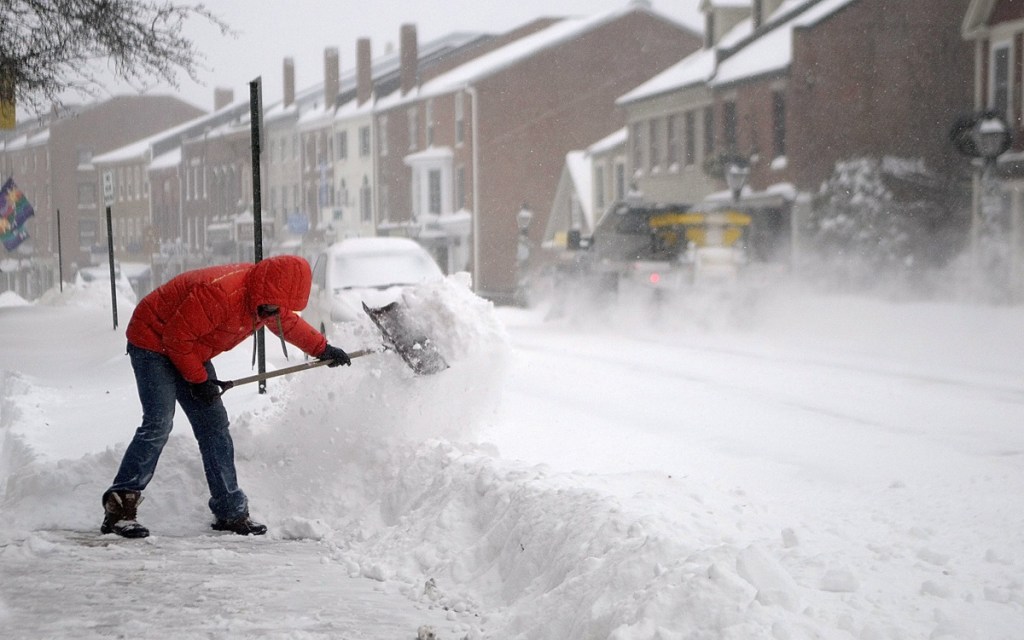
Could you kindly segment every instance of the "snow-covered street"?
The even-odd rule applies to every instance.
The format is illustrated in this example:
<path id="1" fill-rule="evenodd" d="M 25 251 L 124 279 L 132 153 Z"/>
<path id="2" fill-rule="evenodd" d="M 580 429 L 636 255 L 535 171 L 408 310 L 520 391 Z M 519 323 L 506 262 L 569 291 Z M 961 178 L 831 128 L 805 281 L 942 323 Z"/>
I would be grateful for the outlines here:
<path id="1" fill-rule="evenodd" d="M 0 491 L 0 637 L 154 637 L 415 638 L 421 625 L 432 626 L 440 638 L 671 640 L 681 638 L 1016 638 L 1024 626 L 1024 386 L 1024 310 L 932 303 L 898 303 L 764 291 L 727 300 L 690 299 L 656 309 L 637 304 L 550 317 L 545 309 L 494 309 L 451 282 L 408 303 L 428 320 L 453 367 L 432 378 L 415 378 L 387 353 L 358 360 L 350 369 L 312 371 L 272 381 L 266 396 L 242 386 L 226 395 L 236 440 L 240 478 L 269 534 L 264 540 L 212 534 L 199 456 L 186 423 L 178 424 L 139 514 L 154 536 L 141 542 L 98 535 L 101 496 L 138 421 L 138 405 L 120 331 L 111 331 L 109 290 L 70 290 L 29 305 L 0 299 L 0 328 L 7 337 L 0 372 Z M 215 361 L 223 379 L 249 374 L 249 343 Z M 274 367 L 287 364 L 268 346 Z"/>

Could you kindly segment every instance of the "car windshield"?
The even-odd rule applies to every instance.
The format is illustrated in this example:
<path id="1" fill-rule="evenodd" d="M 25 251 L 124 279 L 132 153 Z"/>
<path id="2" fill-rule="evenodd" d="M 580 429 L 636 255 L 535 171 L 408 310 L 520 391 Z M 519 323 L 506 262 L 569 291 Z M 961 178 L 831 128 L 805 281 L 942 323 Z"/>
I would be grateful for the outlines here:
<path id="1" fill-rule="evenodd" d="M 390 252 L 386 253 L 343 254 L 335 255 L 331 265 L 332 275 L 331 281 L 335 289 L 362 288 L 377 288 L 398 285 L 419 283 L 424 280 L 441 276 L 441 271 L 427 254 L 404 252 Z"/>

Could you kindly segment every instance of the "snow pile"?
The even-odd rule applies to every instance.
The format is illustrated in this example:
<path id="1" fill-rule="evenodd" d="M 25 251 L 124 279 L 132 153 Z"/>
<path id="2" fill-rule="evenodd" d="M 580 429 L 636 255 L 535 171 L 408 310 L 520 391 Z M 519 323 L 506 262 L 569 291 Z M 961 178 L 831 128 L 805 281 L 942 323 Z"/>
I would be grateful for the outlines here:
<path id="1" fill-rule="evenodd" d="M 31 303 L 27 301 L 16 293 L 12 291 L 0 292 L 0 308 L 16 306 L 25 306 L 31 304 Z"/>

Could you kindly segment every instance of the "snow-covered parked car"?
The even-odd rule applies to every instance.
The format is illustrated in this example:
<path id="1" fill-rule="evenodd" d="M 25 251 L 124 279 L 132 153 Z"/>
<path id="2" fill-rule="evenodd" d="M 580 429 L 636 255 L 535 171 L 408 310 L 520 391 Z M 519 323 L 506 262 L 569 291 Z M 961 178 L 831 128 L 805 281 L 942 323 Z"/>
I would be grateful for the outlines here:
<path id="1" fill-rule="evenodd" d="M 366 317 L 362 307 L 364 302 L 371 307 L 381 307 L 400 298 L 405 288 L 423 283 L 443 280 L 444 274 L 431 256 L 421 245 L 410 239 L 394 237 L 375 237 L 371 238 L 350 238 L 333 244 L 314 258 L 312 284 L 309 302 L 302 315 L 312 325 L 330 337 L 334 323 L 349 323 Z"/>

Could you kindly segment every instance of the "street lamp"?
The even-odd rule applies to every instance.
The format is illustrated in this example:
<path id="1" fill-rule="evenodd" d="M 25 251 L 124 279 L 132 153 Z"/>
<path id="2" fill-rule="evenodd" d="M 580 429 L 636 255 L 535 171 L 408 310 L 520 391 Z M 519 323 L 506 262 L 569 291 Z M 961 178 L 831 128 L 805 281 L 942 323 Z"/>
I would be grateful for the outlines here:
<path id="1" fill-rule="evenodd" d="M 516 303 L 521 306 L 526 306 L 526 269 L 530 254 L 528 231 L 534 214 L 524 202 L 516 216 L 516 221 L 518 229 L 517 254 L 517 272 L 515 296 Z"/>
<path id="2" fill-rule="evenodd" d="M 1009 239 L 1003 227 L 1004 208 L 995 169 L 998 157 L 1009 149 L 1012 144 L 1012 132 L 1003 117 L 997 111 L 987 111 L 973 116 L 957 119 L 949 136 L 961 154 L 983 160 L 980 175 L 977 179 L 976 197 L 972 207 L 970 246 L 972 263 L 979 273 L 997 282 L 1002 279 L 999 274 L 1009 274 L 1010 278 L 1006 283 L 1012 290 L 1016 276 L 1016 236 L 1012 228 Z M 1008 271 L 998 267 L 999 262 L 1007 262 Z M 1013 223 L 1017 221 L 1017 212 L 1013 211 Z"/>
<path id="3" fill-rule="evenodd" d="M 726 168 L 725 177 L 728 186 L 732 194 L 734 203 L 739 203 L 741 192 L 747 181 L 750 171 L 749 166 L 743 162 L 736 160 L 729 163 Z"/>

